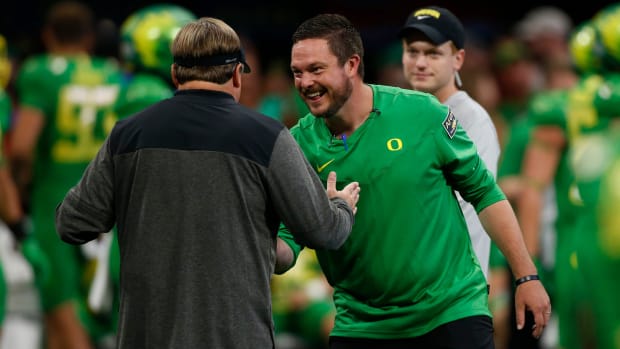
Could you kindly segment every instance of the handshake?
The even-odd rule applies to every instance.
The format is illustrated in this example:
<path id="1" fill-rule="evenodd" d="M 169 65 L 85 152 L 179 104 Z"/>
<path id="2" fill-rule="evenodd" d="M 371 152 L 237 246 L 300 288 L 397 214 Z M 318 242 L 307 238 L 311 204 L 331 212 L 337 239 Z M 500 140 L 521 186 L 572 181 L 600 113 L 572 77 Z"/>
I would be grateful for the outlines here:
<path id="1" fill-rule="evenodd" d="M 328 175 L 326 190 L 327 194 L 330 199 L 336 197 L 340 198 L 346 201 L 347 203 L 353 211 L 354 215 L 357 211 L 357 203 L 359 199 L 359 194 L 361 189 L 358 182 L 352 182 L 345 186 L 340 192 L 336 188 L 337 177 L 336 173 L 332 171 Z"/>

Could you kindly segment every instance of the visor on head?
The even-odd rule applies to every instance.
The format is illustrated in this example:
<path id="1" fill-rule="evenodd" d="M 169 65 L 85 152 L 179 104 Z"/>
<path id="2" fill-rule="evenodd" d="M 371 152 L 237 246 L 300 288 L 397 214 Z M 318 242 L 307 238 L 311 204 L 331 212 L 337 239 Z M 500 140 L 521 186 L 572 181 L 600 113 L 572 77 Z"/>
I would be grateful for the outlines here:
<path id="1" fill-rule="evenodd" d="M 232 53 L 204 56 L 174 56 L 174 63 L 179 66 L 188 68 L 195 67 L 208 67 L 232 64 L 235 63 L 239 63 L 243 64 L 243 73 L 250 73 L 251 69 L 246 61 L 243 49 Z"/>

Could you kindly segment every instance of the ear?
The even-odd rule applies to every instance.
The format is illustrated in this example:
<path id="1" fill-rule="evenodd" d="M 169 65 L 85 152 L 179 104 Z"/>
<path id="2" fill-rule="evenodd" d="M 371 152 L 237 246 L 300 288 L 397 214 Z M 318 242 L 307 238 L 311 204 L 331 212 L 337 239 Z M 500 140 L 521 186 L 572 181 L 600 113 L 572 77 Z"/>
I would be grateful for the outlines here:
<path id="1" fill-rule="evenodd" d="M 176 89 L 179 85 L 178 80 L 176 76 L 175 68 L 176 64 L 173 63 L 170 68 L 171 79 Z"/>
<path id="2" fill-rule="evenodd" d="M 464 49 L 460 49 L 455 53 L 454 69 L 458 71 L 459 70 L 460 70 L 463 65 L 465 58 L 465 51 Z"/>
<path id="3" fill-rule="evenodd" d="M 243 71 L 243 64 L 237 64 L 233 72 L 232 81 L 233 79 L 233 85 L 235 88 L 239 88 L 241 87 L 241 83 Z"/>
<path id="4" fill-rule="evenodd" d="M 355 54 L 350 57 L 345 65 L 346 71 L 347 71 L 347 75 L 352 76 L 358 75 L 358 71 L 361 60 L 360 56 L 356 54 Z"/>

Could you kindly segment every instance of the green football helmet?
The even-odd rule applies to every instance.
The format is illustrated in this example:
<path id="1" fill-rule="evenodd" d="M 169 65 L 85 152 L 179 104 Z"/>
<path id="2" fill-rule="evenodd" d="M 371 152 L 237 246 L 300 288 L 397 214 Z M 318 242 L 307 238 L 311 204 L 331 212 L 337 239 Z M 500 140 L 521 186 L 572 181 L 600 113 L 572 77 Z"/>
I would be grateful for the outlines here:
<path id="1" fill-rule="evenodd" d="M 157 4 L 145 7 L 131 14 L 121 25 L 121 43 L 120 54 L 123 62 L 130 71 L 136 71 L 145 70 L 155 72 L 166 77 L 170 75 L 170 67 L 173 61 L 172 55 L 170 51 L 171 45 L 178 31 L 186 24 L 197 19 L 192 12 L 178 5 L 166 4 Z"/>
<path id="2" fill-rule="evenodd" d="M 593 21 L 590 20 L 579 24 L 571 34 L 569 40 L 569 46 L 572 62 L 576 69 L 582 73 L 591 73 L 600 72 L 603 68 L 603 63 L 604 49 L 602 46 L 600 36 L 598 30 Z"/>
<path id="3" fill-rule="evenodd" d="M 604 64 L 610 69 L 616 70 L 620 68 L 620 4 L 616 3 L 608 6 L 597 12 L 593 18 L 593 22 L 599 33 L 602 46 L 605 53 L 604 58 Z"/>

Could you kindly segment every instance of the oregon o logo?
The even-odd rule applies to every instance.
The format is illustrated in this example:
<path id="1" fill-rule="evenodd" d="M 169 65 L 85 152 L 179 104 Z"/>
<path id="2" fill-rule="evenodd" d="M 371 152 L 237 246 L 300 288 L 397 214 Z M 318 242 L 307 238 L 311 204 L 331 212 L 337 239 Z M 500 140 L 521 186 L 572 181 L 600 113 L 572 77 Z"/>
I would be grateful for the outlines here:
<path id="1" fill-rule="evenodd" d="M 391 151 L 398 151 L 402 149 L 403 144 L 401 139 L 397 138 L 392 138 L 387 141 L 387 148 Z"/>

